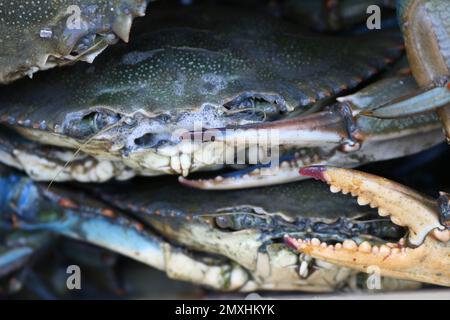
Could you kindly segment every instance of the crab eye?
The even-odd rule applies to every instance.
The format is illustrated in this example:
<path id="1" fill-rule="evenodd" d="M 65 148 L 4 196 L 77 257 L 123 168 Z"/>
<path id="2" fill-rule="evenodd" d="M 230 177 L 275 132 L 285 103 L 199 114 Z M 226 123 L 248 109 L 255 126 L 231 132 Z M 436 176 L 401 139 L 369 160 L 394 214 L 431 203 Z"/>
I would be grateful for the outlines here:
<path id="1" fill-rule="evenodd" d="M 220 216 L 215 218 L 215 221 L 218 227 L 222 229 L 233 229 L 234 223 L 233 224 L 233 219 L 229 216 Z"/>
<path id="2" fill-rule="evenodd" d="M 83 139 L 87 138 L 116 123 L 120 120 L 120 115 L 109 111 L 94 111 L 80 117 L 79 116 L 71 118 L 64 126 L 64 133 L 74 138 Z"/>
<path id="3" fill-rule="evenodd" d="M 103 112 L 93 112 L 83 117 L 82 121 L 84 125 L 86 125 L 90 128 L 95 132 L 98 132 L 111 125 L 112 125 L 118 121 L 119 121 L 120 117 L 116 114 L 107 113 Z"/>

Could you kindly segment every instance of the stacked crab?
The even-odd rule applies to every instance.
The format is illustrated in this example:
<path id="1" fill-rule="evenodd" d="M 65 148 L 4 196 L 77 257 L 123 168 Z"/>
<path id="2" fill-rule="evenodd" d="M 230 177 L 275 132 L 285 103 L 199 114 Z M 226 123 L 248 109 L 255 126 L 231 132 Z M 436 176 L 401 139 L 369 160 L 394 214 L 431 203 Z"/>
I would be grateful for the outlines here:
<path id="1" fill-rule="evenodd" d="M 292 290 L 321 292 L 365 288 L 366 273 L 378 270 L 384 289 L 418 288 L 421 283 L 450 286 L 449 197 L 443 192 L 437 202 L 395 182 L 348 168 L 416 154 L 441 145 L 450 129 L 450 6 L 445 0 L 398 0 L 398 8 L 384 0 L 376 8 L 383 6 L 381 31 L 366 28 L 368 0 L 325 2 L 297 1 L 220 4 L 196 3 L 185 6 L 172 1 L 120 0 L 50 1 L 0 3 L 0 84 L 0 276 L 12 292 L 11 279 L 35 283 L 43 264 L 36 261 L 49 250 L 68 250 L 85 262 L 101 248 L 128 257 L 165 272 L 171 278 L 223 291 Z M 55 246 L 55 242 L 71 239 L 90 244 L 85 247 Z M 391 25 L 397 11 L 402 31 Z M 304 179 L 312 177 L 330 184 L 331 194 L 321 182 Z M 211 170 L 221 170 L 221 174 L 211 178 Z M 260 137 L 277 137 L 268 143 Z M 62 296 L 61 290 L 46 288 Z M 176 180 L 161 175 L 180 176 Z"/>

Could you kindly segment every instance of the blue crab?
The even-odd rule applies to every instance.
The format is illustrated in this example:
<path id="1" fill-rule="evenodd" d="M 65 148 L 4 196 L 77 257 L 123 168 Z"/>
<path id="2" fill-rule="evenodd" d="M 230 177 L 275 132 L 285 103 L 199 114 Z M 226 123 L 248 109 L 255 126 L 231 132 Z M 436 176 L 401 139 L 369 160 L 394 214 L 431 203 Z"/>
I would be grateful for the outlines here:
<path id="1" fill-rule="evenodd" d="M 223 146 L 246 149 L 247 143 L 265 131 L 280 130 L 282 151 L 290 160 L 282 162 L 275 175 L 265 177 L 263 166 L 235 174 L 236 180 L 221 178 L 210 181 L 181 181 L 192 186 L 211 188 L 231 188 L 288 182 L 302 178 L 297 173 L 299 167 L 320 163 L 353 167 L 364 163 L 411 154 L 431 147 L 444 140 L 438 118 L 433 113 L 418 115 L 402 111 L 402 119 L 377 119 L 379 111 L 395 109 L 398 97 L 408 96 L 417 105 L 425 101 L 414 79 L 393 70 L 381 80 L 367 84 L 401 56 L 401 42 L 395 31 L 361 35 L 333 36 L 318 35 L 281 21 L 248 13 L 234 13 L 237 23 L 229 26 L 225 9 L 195 7 L 176 10 L 156 7 L 150 20 L 137 24 L 135 43 L 115 46 L 90 66 L 80 65 L 39 74 L 33 80 L 25 79 L 0 89 L 1 111 L 0 152 L 4 163 L 27 172 L 35 180 L 70 180 L 104 182 L 112 178 L 127 179 L 135 175 L 182 174 L 221 167 L 215 160 L 223 158 Z M 448 231 L 444 227 L 448 220 L 448 198 L 443 193 L 438 205 L 408 190 L 412 205 L 426 208 L 419 212 L 410 211 L 402 199 L 404 188 L 396 185 L 391 194 L 385 192 L 386 181 L 342 169 L 319 169 L 315 167 L 302 172 L 327 180 L 326 173 L 338 170 L 344 178 L 333 187 L 334 192 L 343 183 L 357 195 L 365 192 L 364 183 L 376 186 L 368 201 L 374 206 L 388 207 L 392 220 L 378 218 L 375 211 L 358 206 L 354 200 L 338 195 L 330 196 L 318 182 L 306 181 L 255 190 L 224 191 L 214 194 L 185 188 L 172 180 L 144 181 L 127 184 L 92 186 L 56 186 L 50 189 L 17 172 L 4 169 L 0 182 L 2 229 L 55 234 L 88 242 L 130 257 L 164 271 L 172 278 L 189 281 L 220 290 L 284 290 L 329 291 L 344 287 L 357 288 L 362 271 L 367 271 L 365 260 L 378 263 L 386 276 L 448 286 Z M 373 257 L 372 241 L 390 244 L 378 247 L 380 253 L 405 253 L 404 264 L 380 261 L 380 256 Z M 207 129 L 217 129 L 218 135 L 207 139 L 193 126 L 200 118 Z M 181 127 L 188 136 L 203 136 L 198 145 L 172 134 Z M 322 254 L 330 243 L 343 242 L 341 255 Z M 5 273 L 21 265 L 25 257 L 3 264 Z M 405 287 L 419 284 L 387 278 L 386 282 Z M 417 267 L 413 264 L 428 254 L 430 261 Z M 197 150 L 206 151 L 206 157 L 195 157 Z M 440 107 L 440 101 L 432 101 L 431 108 Z M 406 238 L 418 249 L 406 248 L 407 242 Z M 369 199 L 361 197 L 360 203 L 365 204 Z M 359 179 L 344 179 L 352 174 Z M 363 263 L 350 260 L 357 256 Z"/>
<path id="2" fill-rule="evenodd" d="M 300 163 L 309 164 L 326 162 L 354 166 L 367 162 L 405 155 L 425 149 L 442 141 L 435 116 L 428 115 L 395 121 L 380 121 L 365 116 L 353 124 L 347 109 L 334 108 L 335 98 L 377 75 L 402 54 L 401 39 L 397 32 L 388 30 L 366 35 L 332 36 L 317 35 L 287 22 L 247 12 L 233 12 L 237 22 L 232 25 L 227 23 L 229 9 L 204 6 L 175 9 L 167 4 L 154 5 L 151 18 L 136 25 L 135 41 L 127 45 L 113 47 L 91 66 L 79 65 L 39 75 L 33 80 L 24 80 L 0 89 L 0 122 L 33 142 L 25 150 L 22 143 L 4 148 L 4 163 L 27 170 L 37 180 L 72 180 L 102 182 L 112 178 L 125 179 L 135 175 L 188 174 L 196 171 L 223 167 L 225 155 L 236 149 L 244 154 L 249 145 L 241 139 L 228 144 L 229 138 L 194 143 L 174 133 L 180 130 L 187 134 L 195 129 L 196 122 L 201 122 L 204 129 L 242 128 L 249 138 L 258 130 L 266 128 L 279 130 L 282 154 L 289 155 L 300 149 Z M 406 84 L 395 95 L 414 90 L 415 86 L 405 79 Z M 39 145 L 52 145 L 56 150 L 37 153 Z M 374 94 L 375 106 L 390 99 Z M 389 146 L 397 152 L 380 152 L 381 145 Z M 76 159 L 76 166 L 63 165 L 72 158 Z M 352 155 L 345 152 L 357 149 L 362 143 L 363 148 Z M 408 141 L 417 138 L 417 144 Z M 359 130 L 358 138 L 352 133 Z"/>
<path id="3" fill-rule="evenodd" d="M 213 198 L 200 191 L 183 187 L 173 179 L 162 187 L 158 181 L 144 181 L 140 184 L 133 183 L 131 188 L 127 183 L 103 188 L 88 188 L 85 192 L 68 187 L 58 186 L 48 190 L 46 184 L 38 183 L 19 173 L 3 168 L 0 183 L 2 191 L 1 214 L 2 230 L 47 233 L 84 241 L 116 252 L 163 271 L 173 279 L 188 281 L 211 288 L 224 291 L 291 290 L 326 292 L 338 289 L 364 287 L 364 276 L 347 268 L 339 267 L 295 253 L 283 244 L 283 237 L 287 232 L 292 236 L 309 236 L 338 241 L 350 236 L 355 239 L 397 238 L 402 236 L 403 231 L 387 220 L 370 220 L 374 213 L 358 206 L 354 200 L 338 195 L 327 197 L 326 205 L 319 207 L 315 204 L 327 195 L 327 189 L 317 182 L 309 181 L 257 190 L 231 191 L 219 193 Z M 385 278 L 386 288 L 418 288 L 418 283 Z M 284 199 L 283 206 L 276 206 L 265 194 Z M 178 201 L 174 202 L 170 194 L 178 194 Z M 0 254 L 0 261 L 4 260 L 5 255 Z M 14 261 L 21 262 L 18 256 Z"/>

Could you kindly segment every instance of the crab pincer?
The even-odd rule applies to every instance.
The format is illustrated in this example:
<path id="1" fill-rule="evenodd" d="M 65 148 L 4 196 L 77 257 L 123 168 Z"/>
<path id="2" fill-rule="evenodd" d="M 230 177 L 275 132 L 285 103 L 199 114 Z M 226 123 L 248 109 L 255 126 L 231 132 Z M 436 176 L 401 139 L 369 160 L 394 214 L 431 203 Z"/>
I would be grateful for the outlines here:
<path id="1" fill-rule="evenodd" d="M 397 243 L 373 244 L 366 241 L 358 243 L 352 240 L 347 240 L 342 243 L 328 244 L 317 239 L 307 240 L 286 237 L 286 244 L 301 252 L 321 260 L 367 272 L 376 267 L 380 270 L 381 275 L 430 283 L 446 286 L 450 286 L 450 230 L 441 223 L 447 213 L 440 211 L 448 207 L 448 200 L 444 203 L 445 194 L 441 196 L 439 203 L 407 187 L 384 178 L 354 170 L 322 166 L 302 168 L 300 174 L 328 183 L 332 192 L 350 193 L 357 198 L 360 205 L 369 205 L 373 208 L 377 208 L 380 216 L 389 216 L 394 224 L 408 228 L 408 237 L 400 239 Z"/>

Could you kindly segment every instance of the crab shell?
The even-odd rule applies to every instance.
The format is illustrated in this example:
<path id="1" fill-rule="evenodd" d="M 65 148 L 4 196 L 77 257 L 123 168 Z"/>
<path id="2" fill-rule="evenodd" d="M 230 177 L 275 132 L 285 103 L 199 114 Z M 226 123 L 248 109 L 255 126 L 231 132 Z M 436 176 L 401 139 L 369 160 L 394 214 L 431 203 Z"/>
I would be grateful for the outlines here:
<path id="1" fill-rule="evenodd" d="M 128 43 L 131 25 L 134 18 L 144 15 L 149 0 L 68 0 L 58 1 L 44 0 L 38 1 L 34 0 L 24 4 L 20 1 L 3 1 L 0 5 L 0 27 L 2 34 L 0 41 L 0 84 L 8 83 L 27 75 L 31 78 L 35 72 L 78 61 L 92 62 L 108 45 L 117 42 L 117 37 Z"/>

